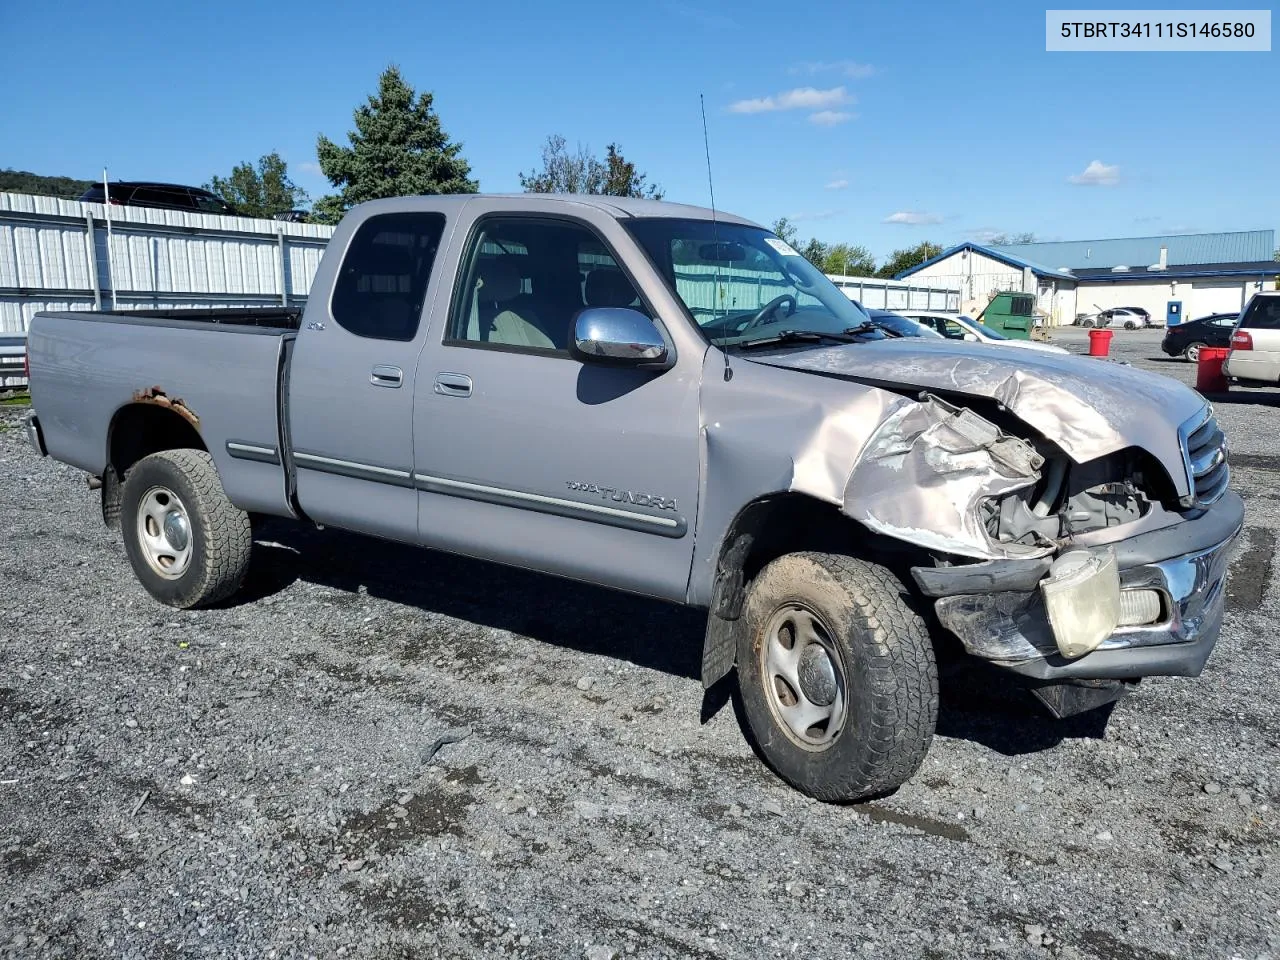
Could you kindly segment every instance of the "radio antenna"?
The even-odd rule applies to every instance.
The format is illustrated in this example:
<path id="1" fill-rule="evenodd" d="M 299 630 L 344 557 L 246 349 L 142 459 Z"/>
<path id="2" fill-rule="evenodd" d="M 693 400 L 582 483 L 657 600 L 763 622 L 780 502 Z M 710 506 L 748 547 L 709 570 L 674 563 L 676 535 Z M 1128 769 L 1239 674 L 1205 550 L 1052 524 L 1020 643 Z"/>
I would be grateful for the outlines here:
<path id="1" fill-rule="evenodd" d="M 714 242 L 717 248 L 719 247 L 718 223 L 715 200 L 709 144 L 704 95 L 700 93 L 699 98 L 704 137 L 704 147 L 706 160 Z M 727 347 L 722 347 L 724 358 L 724 378 L 726 382 L 732 379 L 733 374 L 730 364 L 730 356 Z M 713 299 L 713 311 L 721 291 L 721 279 L 719 269 L 720 259 L 716 259 L 715 288 Z"/>

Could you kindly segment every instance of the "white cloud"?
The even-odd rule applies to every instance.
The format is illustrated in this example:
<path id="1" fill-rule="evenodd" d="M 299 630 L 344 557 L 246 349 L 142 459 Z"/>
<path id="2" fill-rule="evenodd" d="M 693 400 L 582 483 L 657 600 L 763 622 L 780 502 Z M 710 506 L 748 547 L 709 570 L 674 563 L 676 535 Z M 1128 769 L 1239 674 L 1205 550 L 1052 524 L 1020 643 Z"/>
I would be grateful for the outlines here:
<path id="1" fill-rule="evenodd" d="M 304 162 L 299 165 L 299 169 L 303 172 L 319 176 L 323 173 L 319 164 L 314 162 Z"/>
<path id="2" fill-rule="evenodd" d="M 810 122 L 821 126 L 834 126 L 848 121 L 854 118 L 854 114 L 847 112 L 827 110 L 823 110 L 812 114 L 808 117 Z"/>
<path id="3" fill-rule="evenodd" d="M 1068 181 L 1073 184 L 1087 186 L 1114 186 L 1120 181 L 1120 169 L 1118 165 L 1105 164 L 1098 160 L 1092 160 L 1082 173 L 1068 176 Z"/>
<path id="4" fill-rule="evenodd" d="M 991 227 L 974 228 L 966 234 L 964 238 L 984 245 L 990 243 L 999 237 L 1008 235 L 1006 231 Z"/>
<path id="5" fill-rule="evenodd" d="M 825 189 L 832 190 L 839 190 L 847 188 L 850 182 L 846 179 L 836 179 L 825 184 Z"/>
<path id="6" fill-rule="evenodd" d="M 820 110 L 853 102 L 842 85 L 831 89 L 821 90 L 811 87 L 800 87 L 771 96 L 736 101 L 729 106 L 730 112 L 749 114 L 800 109 Z"/>
<path id="7" fill-rule="evenodd" d="M 806 74 L 810 75 L 835 72 L 852 79 L 859 79 L 869 77 L 875 73 L 876 69 L 871 65 L 851 60 L 840 60 L 838 61 L 805 61 L 790 68 L 789 73 L 794 74 Z"/>
<path id="8" fill-rule="evenodd" d="M 787 219 L 792 222 L 814 221 L 827 220 L 836 216 L 840 211 L 831 209 L 812 212 L 803 212 L 790 215 Z"/>
<path id="9" fill-rule="evenodd" d="M 882 222 L 886 224 L 919 225 L 929 225 L 942 223 L 943 219 L 939 214 L 913 211 L 899 211 L 888 216 Z"/>

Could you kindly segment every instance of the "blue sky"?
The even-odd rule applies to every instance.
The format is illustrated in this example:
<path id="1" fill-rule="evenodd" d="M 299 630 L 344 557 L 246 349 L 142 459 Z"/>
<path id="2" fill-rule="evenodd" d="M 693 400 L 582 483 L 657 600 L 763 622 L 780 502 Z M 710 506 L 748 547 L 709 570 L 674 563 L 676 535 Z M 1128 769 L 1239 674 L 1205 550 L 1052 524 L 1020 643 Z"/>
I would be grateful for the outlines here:
<path id="1" fill-rule="evenodd" d="M 56 5 L 2 4 L 0 34 L 9 39 L 1 65 L 0 166 L 88 178 L 109 163 L 113 178 L 200 182 L 276 148 L 313 198 L 327 191 L 314 160 L 318 132 L 344 143 L 354 107 L 375 88 L 378 71 L 394 61 L 417 89 L 432 91 L 446 131 L 461 142 L 483 191 L 518 190 L 518 172 L 535 167 L 543 139 L 553 131 L 600 151 L 612 139 L 675 200 L 707 203 L 698 93 L 705 96 L 719 206 L 765 223 L 788 215 L 804 237 L 865 243 L 878 257 L 926 238 L 946 244 L 1008 230 L 1061 240 L 1280 226 L 1280 128 L 1270 103 L 1280 80 L 1280 53 L 1049 54 L 1044 51 L 1044 7 L 1022 2 L 907 4 L 652 1 L 627 5 L 561 0 L 464 4 L 295 2 L 183 4 L 123 0 L 110 6 L 69 2 Z"/>

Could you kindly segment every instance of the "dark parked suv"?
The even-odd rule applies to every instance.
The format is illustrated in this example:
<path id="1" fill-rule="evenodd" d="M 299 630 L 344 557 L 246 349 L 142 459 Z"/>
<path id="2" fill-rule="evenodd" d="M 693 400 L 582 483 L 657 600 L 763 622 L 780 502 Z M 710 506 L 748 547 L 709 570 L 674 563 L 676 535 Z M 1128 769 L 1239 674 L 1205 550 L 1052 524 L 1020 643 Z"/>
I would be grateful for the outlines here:
<path id="1" fill-rule="evenodd" d="M 1229 347 L 1232 330 L 1238 318 L 1238 313 L 1217 313 L 1192 320 L 1168 328 L 1161 345 L 1163 352 L 1172 357 L 1180 356 L 1192 362 L 1197 362 L 1201 347 Z"/>
<path id="2" fill-rule="evenodd" d="M 110 204 L 182 210 L 219 215 L 237 215 L 237 211 L 218 196 L 204 189 L 172 184 L 122 181 L 108 184 Z M 104 203 L 106 197 L 103 185 L 97 184 L 85 192 L 79 199 L 84 202 Z"/>

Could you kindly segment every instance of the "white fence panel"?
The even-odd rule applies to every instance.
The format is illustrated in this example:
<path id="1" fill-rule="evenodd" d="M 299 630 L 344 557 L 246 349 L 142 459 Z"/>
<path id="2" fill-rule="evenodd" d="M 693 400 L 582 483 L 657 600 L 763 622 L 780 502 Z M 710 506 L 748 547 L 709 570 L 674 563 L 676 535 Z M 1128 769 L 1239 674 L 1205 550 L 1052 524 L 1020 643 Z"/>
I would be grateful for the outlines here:
<path id="1" fill-rule="evenodd" d="M 43 310 L 110 308 L 113 294 L 120 309 L 148 307 L 262 306 L 305 302 L 333 227 L 135 207 L 112 207 L 47 197 L 0 193 L 0 333 L 25 333 L 32 315 Z M 111 221 L 108 252 L 107 216 Z"/>

